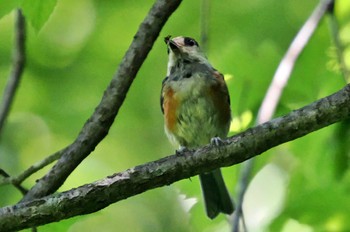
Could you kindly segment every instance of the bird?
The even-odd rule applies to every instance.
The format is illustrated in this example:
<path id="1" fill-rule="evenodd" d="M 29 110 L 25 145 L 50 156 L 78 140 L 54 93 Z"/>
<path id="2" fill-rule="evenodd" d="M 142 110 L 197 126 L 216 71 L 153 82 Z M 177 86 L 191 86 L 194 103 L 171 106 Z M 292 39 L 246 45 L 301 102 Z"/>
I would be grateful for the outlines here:
<path id="1" fill-rule="evenodd" d="M 172 144 L 176 146 L 180 146 L 180 150 L 187 149 L 194 149 L 209 143 L 216 145 L 223 143 L 221 139 L 226 138 L 229 130 L 231 119 L 230 98 L 228 89 L 223 75 L 212 66 L 201 49 L 197 41 L 190 37 L 180 36 L 172 38 L 168 36 L 164 38 L 167 47 L 168 57 L 167 70 L 167 74 L 162 83 L 160 102 L 162 112 L 164 116 L 164 125 L 165 133 Z M 214 219 L 219 213 L 232 214 L 234 210 L 234 204 L 226 187 L 220 169 L 217 169 L 210 172 L 200 174 L 199 177 L 203 195 L 206 214 L 210 219 Z"/>

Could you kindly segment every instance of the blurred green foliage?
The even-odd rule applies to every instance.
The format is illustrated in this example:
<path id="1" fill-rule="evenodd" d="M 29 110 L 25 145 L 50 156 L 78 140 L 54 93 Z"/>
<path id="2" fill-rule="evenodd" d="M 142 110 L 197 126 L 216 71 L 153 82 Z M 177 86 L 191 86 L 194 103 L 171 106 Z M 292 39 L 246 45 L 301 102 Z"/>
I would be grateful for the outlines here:
<path id="1" fill-rule="evenodd" d="M 0 0 L 0 92 L 4 90 L 10 70 L 13 35 L 14 15 L 11 9 L 18 4 L 24 4 L 24 13 L 29 19 L 27 30 L 27 65 L 8 120 L 0 141 L 0 167 L 14 175 L 19 173 L 37 161 L 71 143 L 100 100 L 105 89 L 116 70 L 138 27 L 154 1 L 127 1 L 59 0 L 55 6 L 55 1 L 36 1 L 32 6 L 29 1 Z M 210 2 L 208 58 L 219 71 L 234 76 L 228 80 L 233 113 L 236 118 L 245 118 L 244 127 L 253 125 L 258 109 L 278 64 L 296 33 L 317 4 L 318 0 L 257 0 L 253 1 L 223 0 Z M 350 231 L 349 213 L 350 209 L 349 134 L 350 126 L 348 121 L 326 128 L 268 151 L 256 159 L 255 175 L 269 163 L 278 167 L 286 175 L 283 200 L 273 221 L 261 230 L 272 231 L 322 231 Z M 185 35 L 200 39 L 200 1 L 184 1 L 165 26 L 133 84 L 109 134 L 96 149 L 74 172 L 59 191 L 82 185 L 145 162 L 157 159 L 174 152 L 163 132 L 163 121 L 159 103 L 160 86 L 166 72 L 167 55 L 163 37 L 170 35 Z M 169 186 L 150 191 L 112 205 L 99 212 L 40 227 L 40 231 L 228 231 L 230 227 L 223 215 L 212 221 L 205 217 L 198 179 L 194 177 Z M 329 31 L 327 17 L 325 17 L 311 40 L 301 55 L 279 105 L 276 116 L 285 114 L 339 90 L 345 84 L 339 70 Z M 340 35 L 346 47 L 345 54 L 350 65 L 350 35 L 350 2 L 346 0 L 337 0 L 336 12 L 340 25 Z M 0 206 L 14 204 L 22 197 L 12 186 L 1 186 L 0 191 Z M 240 165 L 223 169 L 227 184 L 232 194 L 236 194 L 236 186 Z M 245 201 L 252 203 L 253 211 L 259 211 L 264 200 L 263 187 Z M 48 166 L 25 181 L 24 186 L 28 188 L 47 171 Z M 187 203 L 180 195 L 199 200 L 187 213 L 184 209 Z M 259 179 L 261 183 L 274 181 L 274 175 Z M 34 13 L 37 9 L 42 9 L 40 16 Z"/>

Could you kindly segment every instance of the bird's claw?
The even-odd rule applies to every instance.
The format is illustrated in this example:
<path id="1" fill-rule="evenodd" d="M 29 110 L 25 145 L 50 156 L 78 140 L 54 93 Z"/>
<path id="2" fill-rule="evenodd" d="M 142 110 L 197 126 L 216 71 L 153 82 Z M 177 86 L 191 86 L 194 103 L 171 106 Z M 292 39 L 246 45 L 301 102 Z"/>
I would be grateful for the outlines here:
<path id="1" fill-rule="evenodd" d="M 190 150 L 188 148 L 184 146 L 180 146 L 180 148 L 175 151 L 176 156 L 177 155 L 180 155 L 185 152 Z"/>
<path id="2" fill-rule="evenodd" d="M 210 140 L 211 145 L 218 147 L 219 147 L 219 146 L 224 144 L 224 142 L 221 138 L 217 137 L 215 137 L 211 138 L 211 142 Z"/>

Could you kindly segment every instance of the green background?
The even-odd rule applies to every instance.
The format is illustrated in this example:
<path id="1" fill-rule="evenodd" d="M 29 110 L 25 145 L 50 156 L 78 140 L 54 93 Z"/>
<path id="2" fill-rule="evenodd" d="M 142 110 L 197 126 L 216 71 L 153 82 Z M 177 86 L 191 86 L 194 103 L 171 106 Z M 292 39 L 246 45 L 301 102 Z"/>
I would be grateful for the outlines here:
<path id="1" fill-rule="evenodd" d="M 16 1 L 0 0 L 0 92 L 4 90 L 10 72 L 13 41 L 14 12 L 10 9 L 21 3 L 29 23 L 27 30 L 27 64 L 8 120 L 0 139 L 0 167 L 13 175 L 18 174 L 29 166 L 71 143 L 100 100 L 104 90 L 114 74 L 140 23 L 146 15 L 154 1 L 102 1 L 84 0 Z M 331 126 L 270 150 L 257 158 L 254 170 L 254 179 L 248 190 L 245 206 L 247 220 L 252 231 L 350 231 L 350 173 L 348 169 L 350 144 L 349 137 L 349 121 Z M 252 1 L 224 0 L 210 2 L 209 27 L 207 55 L 213 66 L 231 78 L 227 80 L 230 92 L 234 120 L 232 134 L 254 125 L 257 112 L 277 66 L 295 35 L 317 4 L 318 0 L 258 0 Z M 97 147 L 95 151 L 74 171 L 59 191 L 68 190 L 140 164 L 175 153 L 173 149 L 163 132 L 163 120 L 159 102 L 161 83 L 166 74 L 167 54 L 163 38 L 168 35 L 176 36 L 183 35 L 200 39 L 200 1 L 183 1 L 179 8 L 169 19 L 140 70 L 108 135 Z M 194 177 L 168 186 L 152 190 L 112 205 L 94 214 L 81 216 L 39 227 L 39 231 L 228 231 L 231 227 L 223 215 L 212 221 L 205 217 L 198 178 Z M 275 116 L 280 116 L 339 90 L 346 83 L 340 74 L 330 32 L 328 17 L 325 17 L 297 62 L 290 80 L 283 94 Z M 337 0 L 336 12 L 340 25 L 340 35 L 345 47 L 344 54 L 350 64 L 350 4 L 349 0 Z M 20 193 L 11 186 L 0 186 L 0 206 L 15 204 L 21 197 Z M 228 188 L 234 197 L 237 192 L 236 184 L 241 165 L 223 169 Z M 25 181 L 23 186 L 30 188 L 34 182 L 48 171 L 48 166 Z M 189 204 L 184 198 L 198 200 L 188 213 L 185 209 Z"/>

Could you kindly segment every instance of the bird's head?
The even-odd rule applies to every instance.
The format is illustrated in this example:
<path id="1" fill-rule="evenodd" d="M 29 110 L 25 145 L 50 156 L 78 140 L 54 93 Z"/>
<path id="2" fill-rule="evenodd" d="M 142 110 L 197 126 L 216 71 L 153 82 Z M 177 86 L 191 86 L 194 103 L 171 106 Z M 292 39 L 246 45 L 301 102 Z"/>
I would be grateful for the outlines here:
<path id="1" fill-rule="evenodd" d="M 168 47 L 169 58 L 182 59 L 186 60 L 199 61 L 206 60 L 205 56 L 201 50 L 198 44 L 193 38 L 180 36 L 173 38 L 170 37 L 172 36 L 168 36 L 164 38 L 164 40 Z"/>

